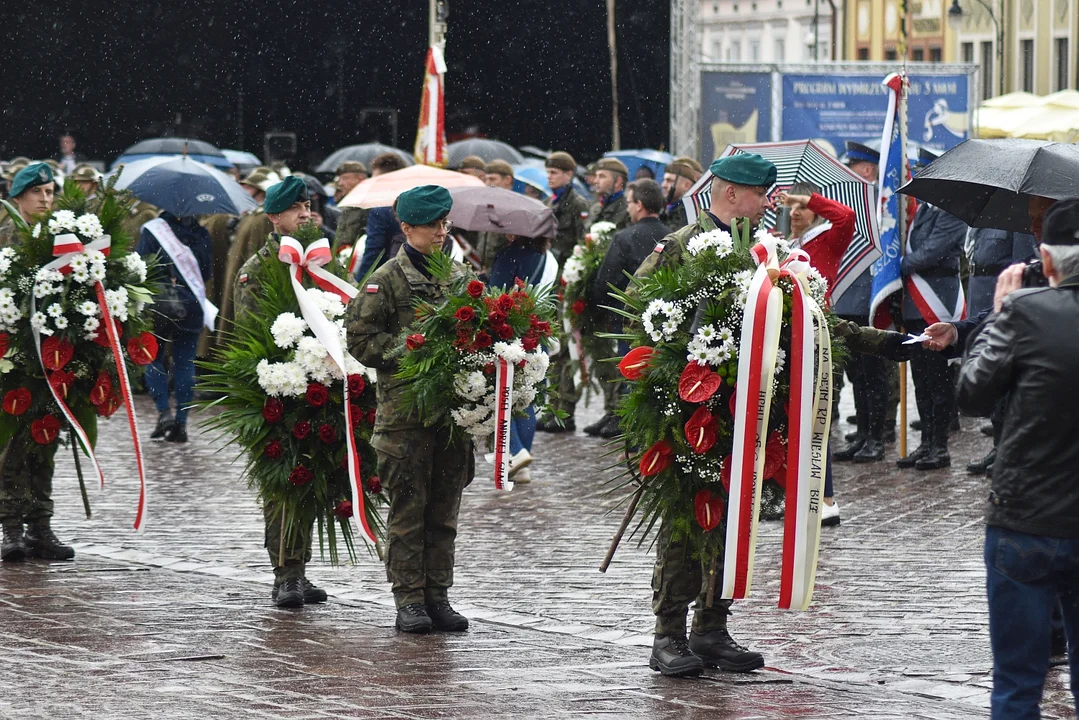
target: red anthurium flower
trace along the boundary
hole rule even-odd
[[[409,351],[413,351],[423,346],[425,341],[425,338],[423,334],[416,333],[408,336],[406,339],[406,347]]]
[[[731,396],[730,396],[728,405],[732,418],[734,418],[736,414],[737,390],[733,390]]]
[[[695,515],[698,523],[705,532],[709,532],[719,524],[723,516],[724,508],[723,498],[707,489],[702,489],[695,495],[694,502]]]
[[[159,347],[158,342],[155,336],[149,332],[143,332],[137,336],[129,339],[127,343],[127,348],[128,354],[134,363],[138,365],[147,365],[151,363],[156,359]]]
[[[31,424],[31,435],[34,441],[41,445],[47,445],[52,443],[58,437],[60,429],[60,422],[56,417],[50,414],[47,414],[41,418],[34,420]]]
[[[475,280],[468,282],[467,291],[470,296],[474,298],[478,298],[482,296],[485,286],[481,281]]]
[[[682,399],[688,402],[703,403],[712,397],[720,388],[722,381],[718,374],[714,372],[706,366],[693,361],[688,363],[679,380],[679,394]]]
[[[787,458],[787,446],[779,432],[773,431],[769,436],[765,446],[765,459],[763,473],[764,479],[774,478],[780,467],[785,466]]]
[[[70,389],[74,383],[76,378],[74,373],[62,370],[57,370],[50,374],[48,379],[56,394],[62,398],[66,398]]]
[[[0,357],[3,357],[7,352],[10,346],[10,336],[6,333],[0,333]]]
[[[349,520],[353,515],[353,506],[350,500],[344,500],[337,504],[334,510],[335,515],[342,520]]]
[[[729,493],[730,489],[732,466],[733,459],[731,454],[722,460],[720,478],[725,490]]]
[[[112,393],[112,385],[110,376],[107,372],[101,371],[90,393],[89,399],[93,405],[100,407],[106,402]]]
[[[56,336],[52,336],[43,341],[41,348],[43,366],[49,370],[58,370],[63,368],[73,358],[74,352],[74,346],[68,341],[62,338]]]
[[[101,405],[97,407],[97,412],[98,416],[106,418],[110,417],[122,406],[123,402],[121,398],[115,394],[110,394],[108,398]]]
[[[18,416],[26,412],[29,408],[31,404],[32,398],[30,391],[25,388],[18,388],[8,392],[3,399],[3,411],[11,415]]]
[[[642,346],[633,349],[629,351],[619,364],[619,369],[622,375],[627,379],[633,381],[639,380],[648,368],[652,357],[655,351],[652,347]]]
[[[700,406],[685,425],[685,432],[686,438],[692,450],[697,454],[703,454],[713,447],[717,440],[717,420],[705,406]]]
[[[454,318],[459,322],[467,322],[472,321],[475,317],[475,310],[470,306],[461,306],[455,313]]]
[[[639,468],[641,475],[646,477],[655,475],[661,472],[671,465],[673,458],[673,449],[667,441],[661,440],[656,443],[644,453],[641,459]]]

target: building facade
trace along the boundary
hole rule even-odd
[[[941,0],[847,0],[848,8],[844,44],[847,60],[884,61],[906,59],[913,62],[950,62],[957,61],[954,37],[956,33],[948,24],[948,1]],[[965,0],[972,3],[978,0]]]
[[[841,38],[842,0],[783,0],[700,0],[698,20],[701,30],[701,60],[705,62],[796,63],[842,59],[842,49],[833,43],[833,38]]]

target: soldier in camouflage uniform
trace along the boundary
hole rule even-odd
[[[682,201],[685,194],[693,184],[697,182],[703,173],[703,169],[697,161],[688,157],[678,157],[665,168],[662,185],[667,205],[666,209],[661,213],[660,218],[673,233],[688,224],[686,209]]]
[[[664,521],[657,539],[657,554],[653,579],[653,611],[657,618],[650,667],[670,677],[698,675],[706,665],[736,672],[748,672],[764,666],[763,656],[737,644],[727,631],[727,618],[731,604],[730,600],[714,600],[711,607],[706,607],[708,572],[690,538],[683,534],[679,537],[669,523]],[[717,228],[728,230],[737,219],[747,216],[754,227],[771,205],[766,192],[775,183],[776,167],[756,154],[740,154],[718,160],[712,164],[711,208],[701,214],[695,223],[667,236],[636,272],[637,277],[646,277],[662,267],[680,263],[690,238]],[[696,604],[689,643],[685,636],[687,610],[696,599]],[[720,554],[717,566],[717,578],[722,576],[723,558]]]
[[[218,319],[218,335],[216,345],[221,346],[226,342],[227,334],[230,330],[234,315],[233,299],[236,295],[235,281],[243,264],[264,245],[269,234],[274,231],[273,224],[265,211],[262,205],[242,217],[236,226],[228,253],[224,278],[225,285],[222,289],[222,299]]]
[[[265,529],[264,543],[274,570],[275,580],[272,596],[277,607],[297,607],[326,601],[327,593],[306,578],[306,564],[311,561],[313,525],[285,527],[280,508],[273,503],[263,502]],[[276,256],[280,247],[279,240],[282,235],[289,235],[311,220],[310,202],[306,185],[300,177],[291,176],[268,188],[264,202],[265,216],[272,226],[272,236],[264,238],[261,245],[240,269],[235,284],[236,321],[241,322],[244,315],[254,310],[260,289],[259,274],[264,258]]]
[[[6,562],[18,562],[30,557],[58,560],[72,559],[75,553],[71,547],[61,544],[50,528],[53,513],[52,480],[57,442],[43,447],[31,441],[29,426],[21,426],[0,454],[0,520],[3,530],[0,558]],[[51,210],[55,188],[54,175],[46,163],[29,164],[13,176],[11,183],[11,202],[18,209],[23,220],[29,223]],[[17,239],[13,218],[6,218],[0,228],[0,247],[10,247]]]
[[[453,440],[446,426],[426,427],[421,419],[406,413],[401,404],[402,381],[394,377],[399,363],[389,355],[399,341],[399,334],[415,320],[414,299],[437,302],[444,298],[447,288],[427,271],[428,255],[446,241],[448,224],[443,221],[453,204],[448,191],[438,186],[424,186],[401,193],[394,207],[407,241],[395,256],[370,276],[359,298],[350,305],[347,317],[348,351],[363,364],[377,369],[377,413],[372,443],[378,454],[378,472],[390,500],[386,534],[386,567],[397,609],[396,627],[404,632],[425,633],[433,630],[464,631],[469,621],[450,606],[447,591],[452,586],[458,515],[462,491],[474,474],[472,441],[461,433]],[[466,267],[456,263],[456,273],[468,273]]]
[[[365,208],[347,207],[340,207],[339,204],[354,187],[367,178],[368,172],[366,167],[361,161],[346,161],[336,168],[334,201],[338,204],[340,214],[337,220],[335,242],[335,251],[344,245],[354,247],[359,237],[366,232],[367,219],[369,210]]]

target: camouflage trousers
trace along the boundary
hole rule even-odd
[[[471,439],[466,437],[452,440],[446,428],[415,428],[374,434],[371,442],[378,454],[378,474],[390,500],[385,541],[385,556],[387,575],[398,608],[415,603],[429,604],[446,599],[448,587],[452,587],[458,516],[463,489],[470,482],[474,469]]]
[[[660,635],[685,635],[688,607],[695,601],[692,632],[703,633],[726,627],[732,601],[720,599],[723,565],[723,555],[719,555],[716,567],[716,585],[712,607],[706,607],[710,561],[704,562],[694,557],[695,546],[688,538],[677,540],[673,539],[670,526],[665,522],[661,527],[657,541],[657,553],[652,584],[653,593],[652,608],[656,617],[655,634]]]
[[[306,567],[312,556],[312,545],[313,523],[290,523],[292,527],[286,527],[280,507],[268,501],[263,507],[265,526],[265,536],[264,541],[275,576],[275,585],[292,578],[305,577]]]
[[[605,413],[613,413],[618,404],[619,399],[620,375],[616,364],[598,361],[602,359],[614,357],[616,353],[615,341],[586,334],[582,334],[581,342],[585,365],[588,375],[595,378],[603,393]],[[577,404],[584,393],[585,384],[578,386],[576,380],[581,366],[570,358],[569,343],[576,342],[572,336],[566,336],[560,351],[551,357],[549,377],[557,392],[557,397],[552,399],[552,406],[565,412],[572,418]]]
[[[18,431],[0,455],[0,521],[4,524],[30,523],[49,519],[53,516],[52,485],[55,453],[59,444],[55,442],[47,446],[36,445],[31,438],[28,429]]]

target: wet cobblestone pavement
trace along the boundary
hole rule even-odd
[[[664,679],[647,668],[653,620],[649,607],[652,558],[648,547],[626,540],[606,575],[596,570],[621,519],[620,497],[609,497],[601,442],[582,436],[537,435],[532,483],[505,494],[494,491],[483,463],[463,502],[454,604],[474,621],[468,634],[413,637],[395,633],[391,598],[382,568],[372,556],[340,569],[316,562],[308,575],[332,594],[330,603],[289,612],[273,608],[259,513],[232,449],[220,450],[196,432],[187,446],[145,443],[151,483],[148,530],[140,535],[130,530],[135,504],[134,462],[122,413],[102,427],[101,453],[108,486],[103,496],[91,490],[94,518],[85,521],[69,452],[62,452],[55,477],[56,533],[77,545],[77,561],[0,566],[0,718],[499,718],[823,718],[846,717],[951,719],[988,717],[990,674],[980,512],[987,481],[965,474],[964,464],[989,448],[972,418],[952,441],[953,469],[927,473],[894,469],[895,447],[884,464],[837,465],[836,484],[843,525],[824,530],[816,595],[808,613],[777,610],[780,523],[762,524],[754,598],[736,604],[730,627],[736,639],[765,654],[767,669],[747,676],[711,671],[696,681]],[[1055,668],[1046,689],[1045,718],[1074,718],[1064,668]],[[137,400],[144,427],[153,410],[145,397]]]

